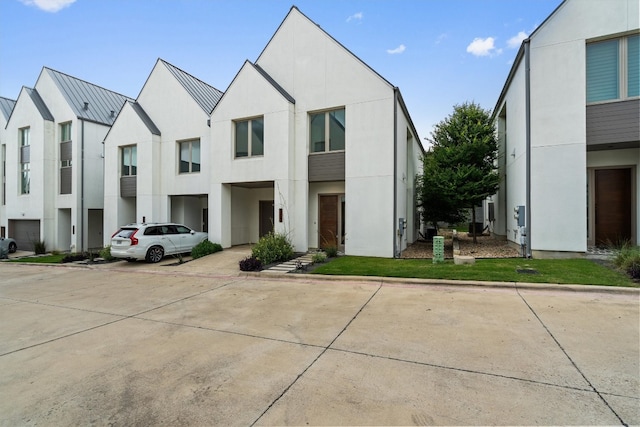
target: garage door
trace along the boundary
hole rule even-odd
[[[40,220],[9,220],[8,225],[8,236],[15,239],[19,250],[34,251],[33,242],[41,241],[40,232]]]

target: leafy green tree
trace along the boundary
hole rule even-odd
[[[420,191],[419,201],[426,220],[453,222],[444,218],[460,218],[466,209],[472,209],[472,223],[476,222],[474,207],[481,203],[484,199],[497,191],[500,179],[495,163],[497,158],[498,144],[490,112],[473,103],[465,103],[454,107],[453,113],[436,125],[432,134],[432,149],[423,158],[423,174],[419,177]],[[474,243],[477,243],[475,227],[472,227]]]

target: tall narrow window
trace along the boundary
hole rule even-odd
[[[129,146],[122,147],[121,151],[122,155],[121,168],[121,176],[137,176],[137,145],[133,145]]]
[[[627,38],[627,56],[628,60],[627,71],[627,97],[635,97],[640,96],[640,35],[636,35]]]
[[[71,130],[71,122],[60,124],[60,194],[71,194],[72,186],[72,153]]]
[[[235,121],[235,158],[243,157],[260,156],[264,155],[264,119],[260,117],[254,119],[239,121]]]
[[[30,128],[23,128],[19,130],[20,150],[20,194],[30,194]]]
[[[615,99],[619,97],[619,48],[618,43],[620,42],[617,39],[600,42],[587,44],[586,60],[587,102],[594,102]]]
[[[310,152],[315,153],[330,151],[339,151],[345,149],[345,108],[329,111],[310,114]]]
[[[179,173],[189,173],[200,172],[201,168],[200,151],[200,139],[184,141],[178,143],[179,157]]]
[[[1,151],[2,161],[2,205],[6,205],[6,144],[3,144],[2,147]]]

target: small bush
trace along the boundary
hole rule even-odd
[[[324,250],[328,258],[329,257],[330,258],[337,257],[338,253],[338,248],[335,246],[329,246],[325,248],[324,249]]]
[[[625,245],[619,250],[614,262],[617,266],[627,273],[631,278],[636,279],[640,279],[640,246],[635,246]]]
[[[252,256],[261,261],[263,265],[279,262],[284,262],[290,260],[293,256],[293,247],[286,236],[278,233],[271,232],[261,238],[252,249]]]
[[[241,271],[260,271],[262,268],[262,263],[256,258],[252,256],[251,256],[244,259],[239,262],[239,267]]]
[[[115,259],[111,254],[111,246],[107,246],[100,250],[99,255],[100,257],[106,261],[111,261]]]
[[[192,248],[191,255],[193,259],[195,259],[214,253],[222,251],[223,249],[221,245],[217,243],[214,243],[208,240],[205,240]]]
[[[320,252],[316,253],[315,253],[312,258],[313,263],[323,263],[326,261],[327,257],[324,253]]]
[[[46,245],[45,241],[35,241],[34,243],[33,241],[35,255],[36,254],[45,254],[46,252]]]

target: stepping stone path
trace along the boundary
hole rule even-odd
[[[279,264],[262,271],[262,272],[267,273],[288,273],[292,271],[295,271],[299,260],[303,267],[313,264],[313,260],[312,259],[314,254],[307,253],[299,257],[293,259],[289,261]]]

